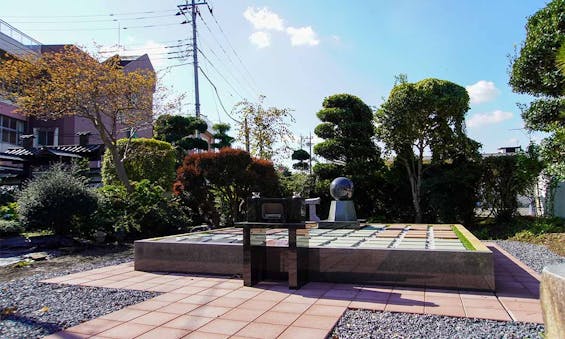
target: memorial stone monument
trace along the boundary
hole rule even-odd
[[[339,177],[334,179],[330,185],[330,194],[334,199],[331,203],[328,219],[319,222],[319,228],[359,228],[359,223],[356,216],[355,206],[351,199],[353,195],[353,182],[349,179],[345,177]]]

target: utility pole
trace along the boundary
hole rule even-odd
[[[308,143],[309,149],[309,156],[310,154],[309,161],[309,171],[310,177],[312,174],[312,139],[311,130],[309,133]]]
[[[195,106],[195,113],[197,118],[201,117],[200,116],[199,83],[198,78],[199,73],[198,62],[197,32],[197,24],[198,6],[203,5],[207,5],[207,1],[201,1],[191,0],[191,4],[186,0],[185,0],[185,4],[178,5],[179,11],[176,15],[184,15],[187,20],[186,11],[190,10],[191,17],[190,22],[192,26],[192,46],[194,78]],[[188,23],[186,20],[183,24]]]

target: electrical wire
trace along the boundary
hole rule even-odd
[[[222,44],[216,37],[210,27],[206,22],[200,13],[199,12],[199,16],[201,19],[206,28],[216,43],[220,48],[226,57],[228,61],[233,67],[234,70],[238,70],[238,68],[235,64]],[[254,95],[258,93],[257,89],[252,88],[254,87],[245,76],[241,77],[245,80],[246,85],[250,86],[251,91]]]
[[[227,79],[208,58],[200,49],[199,47],[198,50],[198,51],[210,65],[220,76],[232,89],[243,101],[244,98],[234,87]]]
[[[117,16],[124,16],[133,15],[148,14],[167,13],[165,12],[171,13],[175,12],[168,9],[166,10],[157,10],[137,12],[114,13],[106,14],[83,15],[50,15],[47,17],[51,18],[58,17],[56,18],[75,17],[94,17]],[[44,18],[47,16],[18,15],[20,16],[2,16],[5,18]]]
[[[204,54],[210,52],[209,57],[210,60],[213,56],[218,63],[225,67],[221,69],[225,69],[227,74],[233,79],[234,79],[237,84],[249,94],[251,94],[250,97],[255,97],[255,91],[244,81],[238,81],[239,77],[232,72],[233,68],[231,68],[224,62],[222,60],[218,54],[211,48],[207,44],[203,44],[204,40],[198,35],[198,39],[200,40],[199,46],[207,50],[200,50]]]
[[[29,29],[29,31],[84,31],[93,31],[112,30],[116,30],[116,26],[112,28],[74,28],[52,29]],[[122,30],[134,29],[149,28],[161,27],[170,26],[174,26],[178,25],[177,23],[173,23],[171,24],[155,24],[147,25],[133,26],[121,27]]]
[[[234,118],[230,115],[226,109],[219,95],[217,88],[201,67],[199,65],[199,68],[201,72],[208,81],[213,88],[217,97],[221,107],[227,116],[235,122],[239,124],[242,122]]]
[[[176,48],[186,46],[192,46],[192,44],[182,44],[180,45],[174,45],[155,47],[142,48],[130,49],[118,49],[99,51],[98,53],[104,54],[113,53],[119,53],[128,52],[139,51],[154,50],[165,49]]]
[[[170,15],[158,15],[156,16],[149,16],[130,18],[115,18],[96,20],[83,20],[61,21],[10,21],[11,24],[69,24],[82,23],[105,22],[130,21],[131,20],[142,20],[149,19],[166,17],[170,17]]]
[[[236,56],[239,62],[255,86],[255,89],[257,89],[256,83],[251,73],[246,66],[239,55],[236,51],[231,42],[228,36],[224,31],[218,21],[212,10],[211,6],[207,5],[210,14],[214,20],[215,23],[218,28],[224,37],[232,51]]]

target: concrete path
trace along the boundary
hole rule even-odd
[[[280,338],[325,338],[347,308],[440,315],[500,320],[505,321],[543,322],[539,300],[539,275],[495,244],[487,244],[494,254],[495,261],[496,293],[386,286],[322,283],[310,283],[297,291],[291,291],[284,283],[262,283],[253,288],[244,287],[241,279],[181,274],[150,273],[133,271],[133,263],[112,266],[46,280],[47,283],[54,283],[163,292],[160,296],[86,322],[52,335],[47,338]]]

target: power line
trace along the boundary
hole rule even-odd
[[[157,10],[138,12],[113,13],[107,14],[101,14],[79,15],[54,15],[44,16],[45,15],[38,16],[26,15],[6,16],[2,16],[5,18],[43,18],[47,17],[51,18],[58,17],[56,18],[75,17],[89,17],[122,16],[146,14],[169,13],[175,12],[167,8],[167,10]]]
[[[244,98],[234,87],[227,79],[216,67],[207,57],[199,48],[198,50],[202,55],[205,59],[211,66],[233,90],[243,101]]]
[[[122,50],[102,51],[97,52],[105,57],[109,54],[140,54],[138,55],[147,54],[155,55],[172,54],[177,54],[183,52],[190,52],[190,50],[183,50],[167,52],[151,52],[151,50],[159,50],[163,48],[147,48],[149,49]]]
[[[170,57],[166,57],[152,58],[152,60],[168,60],[181,59],[185,59],[191,56],[192,55],[188,55],[186,56],[182,56]]]
[[[82,20],[60,21],[35,21],[37,20],[31,21],[10,21],[11,24],[67,24],[82,23],[105,22],[127,21],[134,20],[142,20],[149,19],[166,17],[170,17],[170,14],[166,15],[146,16],[141,17],[127,18],[115,18],[96,20]]]
[[[208,81],[213,88],[217,97],[221,107],[227,116],[234,121],[239,124],[241,124],[241,122],[230,115],[226,109],[220,97],[216,86],[215,85],[203,70],[199,67],[201,72]]]
[[[228,62],[232,64],[234,69],[238,71],[238,69],[221,42],[217,39],[210,27],[203,18],[200,14],[199,14],[205,26],[212,37],[216,43],[220,48],[226,57],[228,61]],[[251,91],[253,93],[258,93],[258,91],[252,87],[255,87],[250,82],[246,84],[251,86],[250,87]],[[243,78],[245,81],[249,81],[244,75]]]
[[[246,85],[241,87],[244,88],[251,94],[251,97],[253,97],[255,92],[246,82],[242,82],[238,81],[238,77],[233,74],[230,67],[226,65],[226,67],[224,67],[229,75],[230,75],[232,79],[234,79],[237,84],[244,85]],[[209,46],[202,43],[203,39],[199,39],[201,40],[201,44],[202,46],[207,48],[207,52],[208,51],[215,57],[218,62],[225,65],[226,64],[222,62],[222,60],[214,50]],[[200,52],[204,53],[203,51]]]
[[[165,45],[169,43],[179,43],[190,40],[187,38],[185,39],[168,40],[162,41],[154,41],[154,43],[159,44],[165,44]],[[143,42],[145,43],[130,43],[122,45],[120,44],[109,46],[107,47],[119,47],[124,46],[122,47],[131,46],[142,46],[147,44],[147,42]]]
[[[98,53],[104,54],[113,53],[117,53],[130,52],[151,50],[160,49],[165,49],[176,48],[186,46],[192,46],[192,44],[184,44],[180,45],[163,46],[155,47],[140,48],[122,49],[115,49],[102,51],[98,51]]]
[[[209,12],[212,17],[214,20],[218,28],[224,37],[230,47],[232,51],[236,56],[239,62],[251,80],[253,84],[256,88],[257,90],[257,86],[254,79],[252,75],[244,63],[239,55],[236,51],[227,35],[222,28],[213,12],[213,9],[209,6],[208,5]]]
[[[222,44],[216,37],[210,27],[206,22],[200,13],[198,13],[198,14],[205,26],[208,31],[214,40],[226,57],[229,62],[234,66],[234,69],[237,69],[234,62],[233,61]],[[252,90],[252,92],[257,92],[254,90]],[[253,87],[253,85],[250,86]]]
[[[79,28],[47,29],[29,29],[29,31],[84,31],[93,31],[112,30],[116,30],[116,26],[112,28]],[[160,27],[171,26],[175,26],[179,24],[173,23],[171,24],[153,24],[149,25],[131,26],[122,27],[121,29],[124,30],[132,29],[151,28]]]

